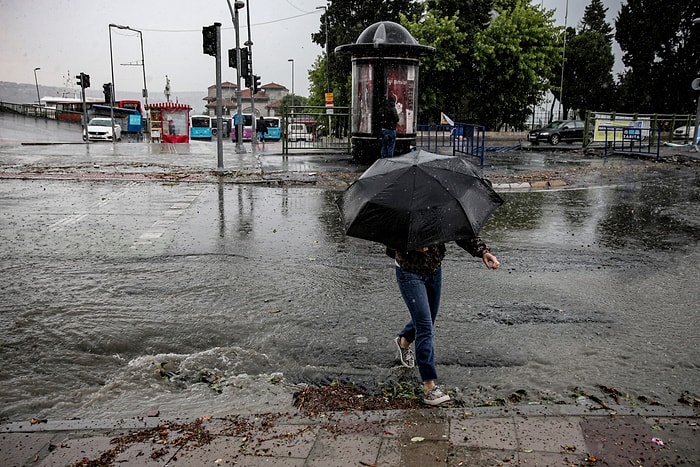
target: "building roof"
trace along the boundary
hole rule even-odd
[[[287,89],[285,86],[272,82],[269,83],[261,86],[264,89]]]
[[[234,83],[227,81],[221,83],[222,88],[237,88],[237,85]],[[215,84],[208,86],[208,89],[211,89],[216,87],[216,84]]]

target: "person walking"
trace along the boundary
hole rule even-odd
[[[393,157],[394,153],[396,138],[396,130],[399,117],[396,108],[396,98],[393,96],[389,96],[384,102],[379,111],[379,121],[381,129],[381,145],[380,158],[389,158]]]
[[[394,339],[402,365],[409,368],[418,367],[424,390],[423,403],[434,406],[449,401],[450,397],[442,391],[437,384],[438,378],[435,361],[434,340],[434,327],[441,299],[442,274],[441,265],[446,253],[446,244],[442,243],[406,252],[400,252],[387,247],[386,253],[395,260],[395,269],[398,286],[403,299],[408,309],[411,319]],[[457,240],[456,244],[475,257],[480,257],[488,269],[495,270],[501,267],[498,259],[491,253],[489,247],[477,236],[469,240]],[[410,347],[414,343],[415,353]]]
[[[258,149],[260,149],[260,143],[262,143],[262,148],[264,151],[265,145],[265,136],[268,132],[267,124],[262,116],[260,116],[256,123],[256,130],[258,146]]]

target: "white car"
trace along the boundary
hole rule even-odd
[[[96,117],[89,121],[87,129],[87,138],[84,132],[83,140],[89,139],[91,141],[111,141],[115,138],[117,142],[121,140],[121,127],[118,123],[114,122],[114,136],[112,133],[112,123],[110,118]]]
[[[694,126],[682,126],[677,128],[676,128],[673,133],[673,137],[676,138],[686,138],[686,137],[692,140],[694,136],[695,128]]]
[[[310,142],[313,141],[313,136],[308,130],[305,124],[296,123],[292,123],[288,125],[288,141],[292,142],[301,141],[306,141]]]

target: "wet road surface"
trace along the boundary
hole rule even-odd
[[[256,410],[289,398],[289,384],[329,382],[338,379],[372,387],[419,383],[417,373],[397,367],[392,340],[408,318],[393,278],[392,263],[381,246],[343,236],[335,203],[340,188],[147,181],[4,179],[0,181],[0,233],[3,300],[0,306],[3,372],[0,417],[11,420],[50,416],[56,418],[142,415],[146,410],[223,414],[235,407]],[[616,388],[627,404],[660,403],[671,407],[688,394],[695,397],[700,379],[697,292],[700,227],[700,186],[697,170],[660,167],[634,178],[618,177],[588,188],[502,192],[506,201],[481,232],[503,264],[501,270],[492,272],[452,244],[448,249],[436,343],[438,370],[443,385],[468,404],[481,404],[520,396],[525,403],[573,402],[582,394],[601,394],[602,388]],[[56,157],[54,165],[67,164],[63,147],[58,154],[7,146],[1,152],[5,168],[17,161]],[[145,150],[139,145],[132,145],[136,160]]]

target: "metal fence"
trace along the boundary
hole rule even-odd
[[[76,112],[64,110],[57,110],[53,108],[42,106],[35,104],[20,104],[4,102],[0,102],[0,111],[15,113],[27,116],[56,120],[57,119],[80,123],[82,116],[82,112]]]
[[[293,152],[310,152],[328,150],[347,153],[351,152],[350,133],[350,112],[348,107],[336,107],[332,108],[309,106],[294,106],[289,108],[288,112],[282,116],[282,151],[284,155]],[[329,109],[333,113],[328,113]]]
[[[485,127],[478,125],[459,123],[455,123],[454,126],[441,124],[435,125],[419,124],[416,141],[416,147],[437,153],[446,152],[453,154],[451,155],[462,154],[477,158],[482,166],[485,164],[485,154],[486,150],[485,141]]]
[[[605,157],[609,154],[625,154],[644,155],[649,156],[654,155],[657,162],[660,158],[661,130],[657,128],[626,127],[612,126],[600,126],[599,130],[603,131],[605,135]]]
[[[589,111],[586,117],[586,122],[588,130],[585,136],[594,134],[593,142],[603,142],[605,138],[604,133],[600,128],[616,126],[623,127],[633,122],[640,123],[644,129],[655,129],[648,135],[652,142],[658,140],[686,144],[692,142],[693,134],[689,129],[695,125],[695,115],[689,114],[644,114],[609,112],[599,112]],[[584,147],[589,142],[584,140]]]

